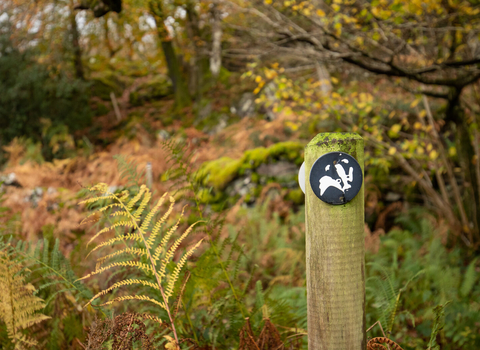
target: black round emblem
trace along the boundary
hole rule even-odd
[[[334,205],[339,205],[344,204],[350,201],[357,195],[361,188],[363,180],[362,170],[357,160],[347,153],[339,152],[330,152],[318,158],[313,165],[310,172],[310,184],[313,191],[318,198],[327,203]]]

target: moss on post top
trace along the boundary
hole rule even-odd
[[[342,133],[320,133],[315,136],[307,145],[304,149],[318,149],[320,146],[323,150],[342,151],[348,153],[354,152],[357,145],[360,141],[363,146],[363,138],[359,135],[355,133],[344,132]]]

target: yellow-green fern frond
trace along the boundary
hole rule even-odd
[[[154,242],[156,238],[159,233],[161,227],[165,222],[171,213],[173,209],[175,203],[175,199],[171,196],[170,197],[170,203],[171,203],[167,211],[161,219],[156,223],[148,240],[147,241],[147,247],[150,249],[153,245]]]
[[[110,204],[100,208],[100,209],[94,211],[85,218],[80,222],[80,225],[82,225],[89,222],[89,220],[87,220],[91,217],[99,214],[106,211],[106,210],[117,207],[121,207],[121,204],[117,203],[114,203]]]
[[[21,273],[22,267],[18,262],[11,260],[11,256],[3,251],[0,251],[0,318],[6,325],[8,337],[16,344],[16,348],[27,347],[37,345],[36,341],[27,337],[21,333],[22,330],[51,317],[36,312],[46,307],[42,299],[34,295],[36,290],[34,286],[25,282],[25,276]]]
[[[123,190],[118,196],[118,200],[119,198],[120,202],[124,202],[129,198],[130,194],[128,190]]]
[[[132,209],[136,203],[140,200],[143,195],[148,189],[145,185],[140,186],[140,190],[136,196],[135,196],[128,202],[127,207],[128,210],[132,210]]]
[[[111,195],[106,195],[89,198],[85,200],[80,202],[79,204],[91,204],[100,201],[109,200],[115,200],[117,197],[113,194],[109,194]]]
[[[166,275],[166,266],[173,257],[176,250],[198,222],[192,225],[168,248],[169,241],[178,228],[185,211],[184,207],[179,218],[174,225],[166,229],[158,247],[154,246],[162,227],[167,221],[173,211],[175,200],[172,196],[168,196],[170,204],[165,214],[158,220],[154,222],[155,217],[166,200],[167,194],[163,195],[149,212],[145,212],[153,194],[145,185],[141,186],[139,192],[130,199],[128,192],[121,193],[121,197],[109,192],[107,186],[101,184],[91,189],[102,192],[103,196],[87,200],[86,203],[93,203],[101,199],[110,198],[117,204],[104,209],[107,205],[96,211],[98,213],[105,213],[108,208],[119,208],[113,213],[109,214],[110,218],[119,217],[119,221],[99,230],[92,238],[89,243],[103,234],[118,227],[132,227],[131,233],[103,240],[90,253],[107,246],[112,246],[121,241],[125,243],[126,247],[97,259],[97,265],[94,271],[79,279],[82,280],[107,271],[115,267],[134,267],[147,274],[145,279],[130,278],[117,282],[96,294],[86,305],[90,305],[93,301],[106,295],[110,292],[124,286],[139,285],[152,288],[160,291],[162,302],[142,293],[133,294],[118,297],[106,302],[102,306],[109,305],[119,301],[135,300],[146,301],[156,304],[166,310],[173,330],[175,326],[168,304],[168,300],[172,295],[181,270],[185,265],[187,260],[200,245],[200,241],[182,257],[171,275]],[[133,259],[124,261],[120,258],[113,262],[106,261],[124,254],[130,254]],[[157,262],[163,257],[161,269],[157,272]],[[161,320],[153,316],[147,318],[162,324]],[[168,282],[166,293],[163,281],[167,277]],[[148,263],[138,261],[146,256]],[[128,246],[134,241],[135,247]],[[152,232],[148,232],[152,224]],[[140,220],[144,216],[141,226]]]
[[[115,212],[111,214],[110,213],[110,217],[124,216],[128,216],[130,214],[126,211],[118,211],[116,212]]]
[[[124,254],[130,254],[140,256],[144,256],[148,255],[146,249],[130,247],[129,247],[122,249],[115,252],[99,258],[98,260],[97,258],[97,266],[99,267],[107,260],[113,257]]]
[[[133,215],[136,219],[140,218],[144,210],[149,202],[151,198],[151,193],[149,189],[147,188],[146,187],[144,194],[143,200],[141,201],[139,206],[137,210],[133,213]]]
[[[139,300],[148,301],[160,306],[161,307],[166,310],[165,304],[149,297],[148,296],[140,295],[128,295],[126,296],[118,297],[111,300],[105,303],[100,305],[100,306],[104,306],[112,304],[119,301],[132,300]]]
[[[143,222],[140,228],[142,232],[146,232],[153,218],[158,211],[159,211],[165,200],[167,193],[165,193],[157,202],[153,209],[148,213]]]
[[[140,241],[143,239],[137,234],[127,234],[127,235],[115,237],[110,239],[107,241],[100,244],[91,250],[87,256],[87,257],[93,252],[103,247],[115,244],[116,242],[123,241],[131,240],[136,241]]]
[[[148,319],[153,321],[156,322],[161,325],[162,323],[163,325],[163,321],[159,318],[157,316],[146,314],[142,314],[142,316],[144,319]]]
[[[169,249],[166,254],[163,260],[160,268],[159,273],[164,275],[165,273],[166,267],[170,260],[181,243],[188,235],[193,229],[193,227],[201,221],[200,221],[193,223],[174,243]]]
[[[145,272],[153,272],[153,270],[151,266],[137,261],[121,261],[119,262],[115,262],[105,267],[100,268],[81,278],[77,279],[77,281],[82,280],[106,271],[114,267],[135,267]]]
[[[126,227],[134,227],[135,225],[132,221],[124,220],[123,221],[119,221],[108,227],[104,228],[98,232],[88,241],[87,246],[94,240],[99,236],[104,233],[115,229],[115,228],[123,226]]]
[[[173,290],[176,282],[183,267],[186,263],[188,258],[191,256],[201,243],[202,243],[203,239],[202,239],[181,258],[174,270],[172,274],[170,275],[167,287],[166,288],[166,295],[167,301],[173,294]]]
[[[108,184],[104,183],[99,183],[95,185],[90,187],[89,190],[89,191],[93,192],[96,191],[100,191],[98,192],[104,193],[108,192],[108,188],[109,188]]]
[[[159,286],[151,282],[145,280],[133,279],[127,279],[115,283],[111,286],[109,288],[105,289],[98,293],[92,298],[89,301],[84,307],[86,307],[91,304],[94,300],[101,296],[106,294],[111,291],[120,287],[128,285],[140,284],[144,286],[148,286],[155,289],[159,290]]]
[[[155,252],[153,258],[156,264],[162,252],[166,250],[166,245],[170,238],[177,229],[182,218],[184,214],[184,211],[185,207],[184,207],[180,216],[177,221],[175,225],[174,225],[170,228],[162,239],[159,246],[155,249]]]

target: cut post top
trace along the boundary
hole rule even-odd
[[[318,149],[320,146],[325,152],[332,151],[342,151],[350,154],[355,153],[357,145],[360,141],[363,145],[363,138],[359,135],[355,133],[344,132],[342,133],[320,133],[315,136],[307,145],[305,149],[313,148]]]

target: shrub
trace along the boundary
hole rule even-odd
[[[7,144],[16,137],[25,136],[38,142],[42,135],[42,126],[41,119],[50,119],[54,125],[63,124],[72,132],[90,125],[92,114],[88,103],[89,97],[88,90],[89,84],[83,81],[71,78],[64,72],[46,66],[37,62],[34,58],[36,52],[34,48],[28,48],[20,51],[9,39],[9,29],[0,28],[0,92],[0,146]],[[0,161],[4,158],[0,152]]]

